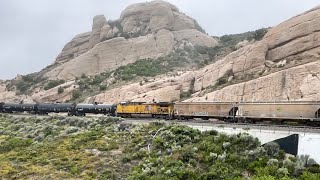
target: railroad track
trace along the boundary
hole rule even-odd
[[[241,128],[245,130],[255,129],[276,131],[277,130],[281,131],[296,132],[303,132],[320,133],[320,127],[307,126],[295,125],[284,125],[268,123],[258,123],[254,124],[250,123],[230,123],[214,120],[216,121],[208,120],[175,120],[173,121],[166,121],[164,122],[171,123],[175,123],[192,126],[215,127],[224,128]],[[164,120],[158,119],[154,120],[156,119],[141,118],[137,119],[133,118],[128,118],[124,121],[129,123],[132,122],[140,124],[138,123],[146,123],[163,121]]]
[[[260,123],[260,122],[255,124],[249,123],[230,123],[222,121],[209,119],[211,120],[198,120],[194,119],[188,120],[173,120],[171,121],[159,119],[145,118],[124,118],[124,122],[145,123],[156,122],[160,121],[164,121],[168,123],[177,123],[185,125],[204,126],[213,126],[221,128],[232,128],[253,129],[274,130],[294,131],[305,132],[311,132],[320,133],[320,127],[307,126],[297,125],[288,125],[269,123]],[[39,117],[43,118],[53,116],[58,116],[67,117],[67,115],[61,115],[63,114],[57,115],[59,114],[41,115],[27,114],[19,113],[15,113],[13,114],[8,114],[6,115],[15,117],[24,116],[32,116]],[[103,117],[105,116],[88,115],[90,116],[80,117],[77,118],[86,118]]]

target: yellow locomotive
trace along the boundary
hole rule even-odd
[[[162,118],[169,119],[173,114],[174,105],[173,103],[163,102],[154,103],[136,102],[122,102],[117,105],[117,110],[116,112],[117,116],[122,117],[132,117],[135,115],[147,115],[156,118]]]

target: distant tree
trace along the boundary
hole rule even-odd
[[[253,34],[253,38],[258,41],[262,39],[267,32],[267,29],[264,28],[256,30]]]

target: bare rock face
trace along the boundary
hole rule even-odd
[[[175,41],[173,36],[171,32],[167,30],[160,30],[157,34],[153,35],[153,34],[148,35],[130,39],[126,39],[122,37],[116,38],[102,42],[98,44],[93,48],[84,54],[78,57],[67,62],[47,73],[47,76],[52,77],[63,79],[72,79],[83,74],[91,74],[114,70],[119,67],[132,63],[139,59],[150,58],[157,58],[166,55],[171,52],[174,46]]]
[[[204,46],[208,47],[212,47],[217,44],[216,40],[212,38],[209,38],[208,35],[204,34],[201,32],[195,29],[183,29],[185,30],[173,31],[173,36],[174,36],[176,41],[180,42],[184,40],[184,41],[191,42],[192,45]]]
[[[181,92],[189,91],[192,86],[190,86],[190,83],[194,77],[194,72],[186,72],[179,76],[173,77],[165,77],[157,79],[151,82],[146,82],[142,84],[138,83],[131,84],[110,90],[96,96],[87,99],[86,102],[90,103],[94,102],[107,103],[118,103],[122,101],[126,101],[147,102],[157,101],[158,102],[170,102],[179,101]]]
[[[237,49],[243,48],[243,47],[247,46],[250,42],[248,40],[244,40],[244,41],[237,43],[238,44],[234,47]]]
[[[188,101],[196,102],[215,101],[234,101],[238,102],[243,101],[276,101],[274,100],[293,101],[299,100],[308,101],[314,101],[320,99],[320,93],[318,89],[320,88],[320,83],[319,79],[320,75],[320,62],[314,62],[281,71],[243,83],[232,85],[208,94],[202,97],[198,97],[189,99]]]
[[[64,102],[72,97],[72,93],[77,87],[78,89],[78,85],[75,84],[75,81],[70,81],[65,83],[51,89],[44,91],[39,91],[35,93],[31,96],[36,102]],[[63,92],[59,94],[58,91],[59,87],[63,88],[64,90]]]
[[[112,27],[108,24],[105,24],[101,29],[100,36],[100,40],[101,42],[107,39],[109,39],[113,38],[115,34],[116,34],[118,30],[116,28],[115,31],[116,32],[114,32]],[[115,28],[117,27],[113,27]]]
[[[132,5],[126,8],[122,14],[120,18],[121,20],[121,24],[123,28],[123,32],[129,35],[140,34],[145,35],[158,30],[162,29],[173,30],[173,25],[175,21],[174,12],[178,12],[177,8],[169,3],[162,1],[153,1],[149,3],[141,3]]]
[[[25,103],[33,103],[34,101],[30,96],[24,95],[17,95],[15,91],[7,91],[6,88],[6,83],[4,82],[0,82],[0,102],[5,102],[20,103],[22,100]]]
[[[269,51],[267,55],[267,59],[274,60],[279,60],[292,55],[313,49],[319,47],[320,15],[320,6],[313,9],[290,19],[273,28],[266,34],[265,38],[268,44]]]
[[[301,14],[286,21],[271,29],[262,40],[252,44],[247,45],[232,53],[215,63],[204,68],[197,73],[194,91],[199,91],[210,86],[216,85],[223,78],[228,78],[232,76],[238,79],[249,76],[253,77],[259,77],[267,69],[272,69],[277,72],[277,68],[293,67],[297,65],[319,60],[320,26],[320,11],[319,7],[302,14]]]
[[[103,16],[105,15],[97,15],[99,16],[95,16],[93,19],[92,31],[90,36],[89,43],[89,49],[90,49],[96,45],[96,44],[100,42],[100,35],[103,27],[106,26],[107,26],[107,22],[105,17]]]
[[[83,33],[76,36],[68,43],[65,45],[62,51],[58,56],[56,59],[56,63],[62,63],[72,59],[88,51],[89,49],[89,41],[91,33],[92,32],[86,32],[88,33]]]
[[[130,6],[123,11],[119,20],[111,21],[107,21],[103,15],[95,16],[93,20],[93,24],[91,32],[78,35],[67,44],[56,60],[55,64],[45,72],[45,76],[51,79],[60,79],[71,80],[84,74],[94,74],[113,70],[117,68],[134,62],[140,59],[149,58],[154,59],[169,54],[181,41],[185,41],[189,42],[193,45],[213,47],[218,44],[215,39],[201,32],[201,29],[195,20],[183,14],[173,5],[165,1],[157,0],[155,1],[135,4]]]

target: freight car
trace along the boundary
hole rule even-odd
[[[87,112],[88,113],[97,114],[102,114],[106,115],[115,116],[116,106],[117,105],[109,104],[98,104],[94,103],[96,104],[77,104],[75,107],[75,114],[71,114],[73,115],[80,116],[85,116]]]
[[[30,104],[16,103],[2,103],[2,112],[8,113],[21,112],[33,112],[35,111],[35,107],[34,104]]]
[[[40,114],[57,113],[68,113],[68,115],[75,114],[75,104],[69,103],[40,103],[35,105],[35,110],[36,114]]]
[[[4,102],[0,102],[0,113],[3,112],[3,108]]]
[[[184,119],[201,118],[205,120],[207,120],[210,118],[214,118],[222,120],[226,120],[231,121],[235,119],[236,113],[238,109],[237,103],[227,102],[222,102],[204,103],[182,102],[178,103],[175,103],[174,108],[174,117],[178,119]]]
[[[99,114],[103,114],[113,116],[115,116],[116,106],[117,105],[100,104],[94,103],[96,104],[86,104],[64,103],[38,103],[34,104],[14,103],[0,103],[0,112],[7,113],[22,112],[20,113],[27,112],[34,114],[45,115],[46,115],[50,113],[68,113],[68,116],[85,116],[87,112],[88,113]]]
[[[274,121],[282,123],[285,121],[296,121],[300,123],[316,124],[320,125],[320,102],[254,102],[250,103],[240,102],[241,103],[227,102],[193,103],[175,103],[174,108],[174,117],[178,119],[186,119],[199,118],[206,119],[213,118],[223,120],[229,122],[245,122],[254,123],[258,121]]]
[[[238,104],[238,110],[237,119],[242,122],[252,122],[268,120],[283,122],[288,120],[292,121],[296,121],[302,123],[319,124],[320,120],[320,103],[318,102],[265,102],[245,103],[243,102]]]
[[[135,102],[122,102],[117,105],[117,110],[116,112],[117,116],[122,117],[132,117],[136,115],[149,115],[150,117],[159,118],[171,119],[173,114],[173,108],[174,104],[173,103],[163,102],[155,103]]]

